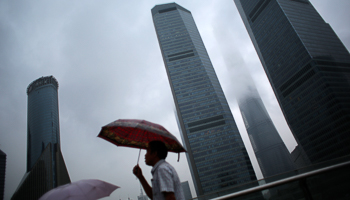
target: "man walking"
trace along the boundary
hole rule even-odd
[[[148,197],[154,200],[185,200],[183,191],[181,185],[180,180],[174,168],[170,164],[165,161],[166,156],[167,158],[168,151],[164,143],[160,141],[151,141],[148,145],[147,151],[145,157],[145,163],[148,165],[153,167],[151,171],[153,177],[152,182],[152,188],[143,176],[141,168],[137,164],[133,169],[133,173],[140,181]]]

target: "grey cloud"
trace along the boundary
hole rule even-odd
[[[140,190],[140,184],[130,172],[136,162],[139,150],[116,146],[96,137],[102,126],[118,118],[135,118],[144,119],[161,124],[180,139],[179,133],[173,110],[174,104],[154,28],[150,10],[156,4],[169,3],[165,0],[157,1],[114,1],[110,0],[92,1],[12,1],[5,0],[0,3],[0,147],[7,155],[7,166],[5,200],[10,199],[25,171],[26,159],[26,128],[27,102],[26,87],[34,80],[42,76],[52,75],[56,77],[59,83],[59,96],[61,147],[72,181],[89,178],[101,179],[122,186],[109,199],[125,199],[129,196],[135,200]],[[234,114],[238,112],[235,103],[236,88],[232,87],[241,85],[233,82],[232,77],[240,71],[238,67],[247,68],[252,76],[271,116],[279,130],[283,130],[281,114],[277,103],[243,24],[232,0],[207,2],[182,0],[176,2],[192,12],[204,42]],[[344,20],[349,18],[347,11],[349,4],[347,0],[339,0],[337,5],[324,0],[311,1],[339,35],[345,45],[349,48],[349,25],[344,25]],[[170,154],[167,160],[176,167],[182,181],[188,180],[193,187],[186,159],[183,153],[178,164],[176,154]],[[142,151],[140,164],[148,181],[151,177],[150,172],[151,168],[144,164],[144,151]],[[243,123],[238,118],[239,127]]]

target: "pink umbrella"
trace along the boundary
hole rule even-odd
[[[42,196],[39,200],[94,200],[108,196],[115,190],[120,187],[100,180],[92,179],[88,179],[86,180],[82,180],[78,181],[58,187],[49,191]]]

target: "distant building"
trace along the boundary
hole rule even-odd
[[[12,198],[12,200],[32,200],[30,199],[36,200],[48,191],[58,186],[69,183],[71,182],[69,176],[66,166],[64,162],[60,147],[59,113],[58,104],[58,83],[53,76],[38,78],[30,84],[27,89],[28,100],[27,133],[27,170]]]
[[[186,155],[196,191],[198,196],[213,193],[216,195],[223,195],[229,192],[227,189],[256,180],[254,171],[238,129],[205,47],[190,11],[175,3],[156,5],[151,11],[155,28],[168,77],[171,88],[176,109],[177,118],[181,134],[182,140],[187,151]],[[222,193],[218,193],[221,189]]]
[[[291,156],[292,160],[294,163],[296,167],[296,168],[300,168],[311,165],[311,163],[307,156],[302,148],[298,145],[299,146],[296,146],[294,150],[291,152]]]
[[[182,186],[184,192],[185,200],[188,200],[193,198],[192,195],[188,181],[184,181],[186,182],[181,182],[181,186]]]
[[[5,183],[6,167],[6,155],[0,148],[0,200],[3,200],[4,196]]]
[[[294,164],[292,161],[291,156],[287,148],[274,125],[254,85],[251,85],[246,87],[245,95],[238,99],[238,103],[246,129],[250,140],[259,165],[261,170],[264,177],[265,178],[290,171],[294,170]]]
[[[295,138],[312,164],[350,155],[350,69],[350,54],[329,24],[325,22],[309,0],[234,0],[259,57],[289,126]],[[343,20],[341,15],[338,20]]]
[[[140,195],[138,196],[138,200],[149,200],[148,196],[143,194],[143,192],[141,182],[140,183]]]
[[[138,195],[138,200],[149,200],[148,196],[143,194],[139,196]]]

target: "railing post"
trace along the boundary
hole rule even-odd
[[[305,197],[305,200],[313,200],[313,198],[311,194],[305,178],[299,180],[299,185],[302,190]]]

